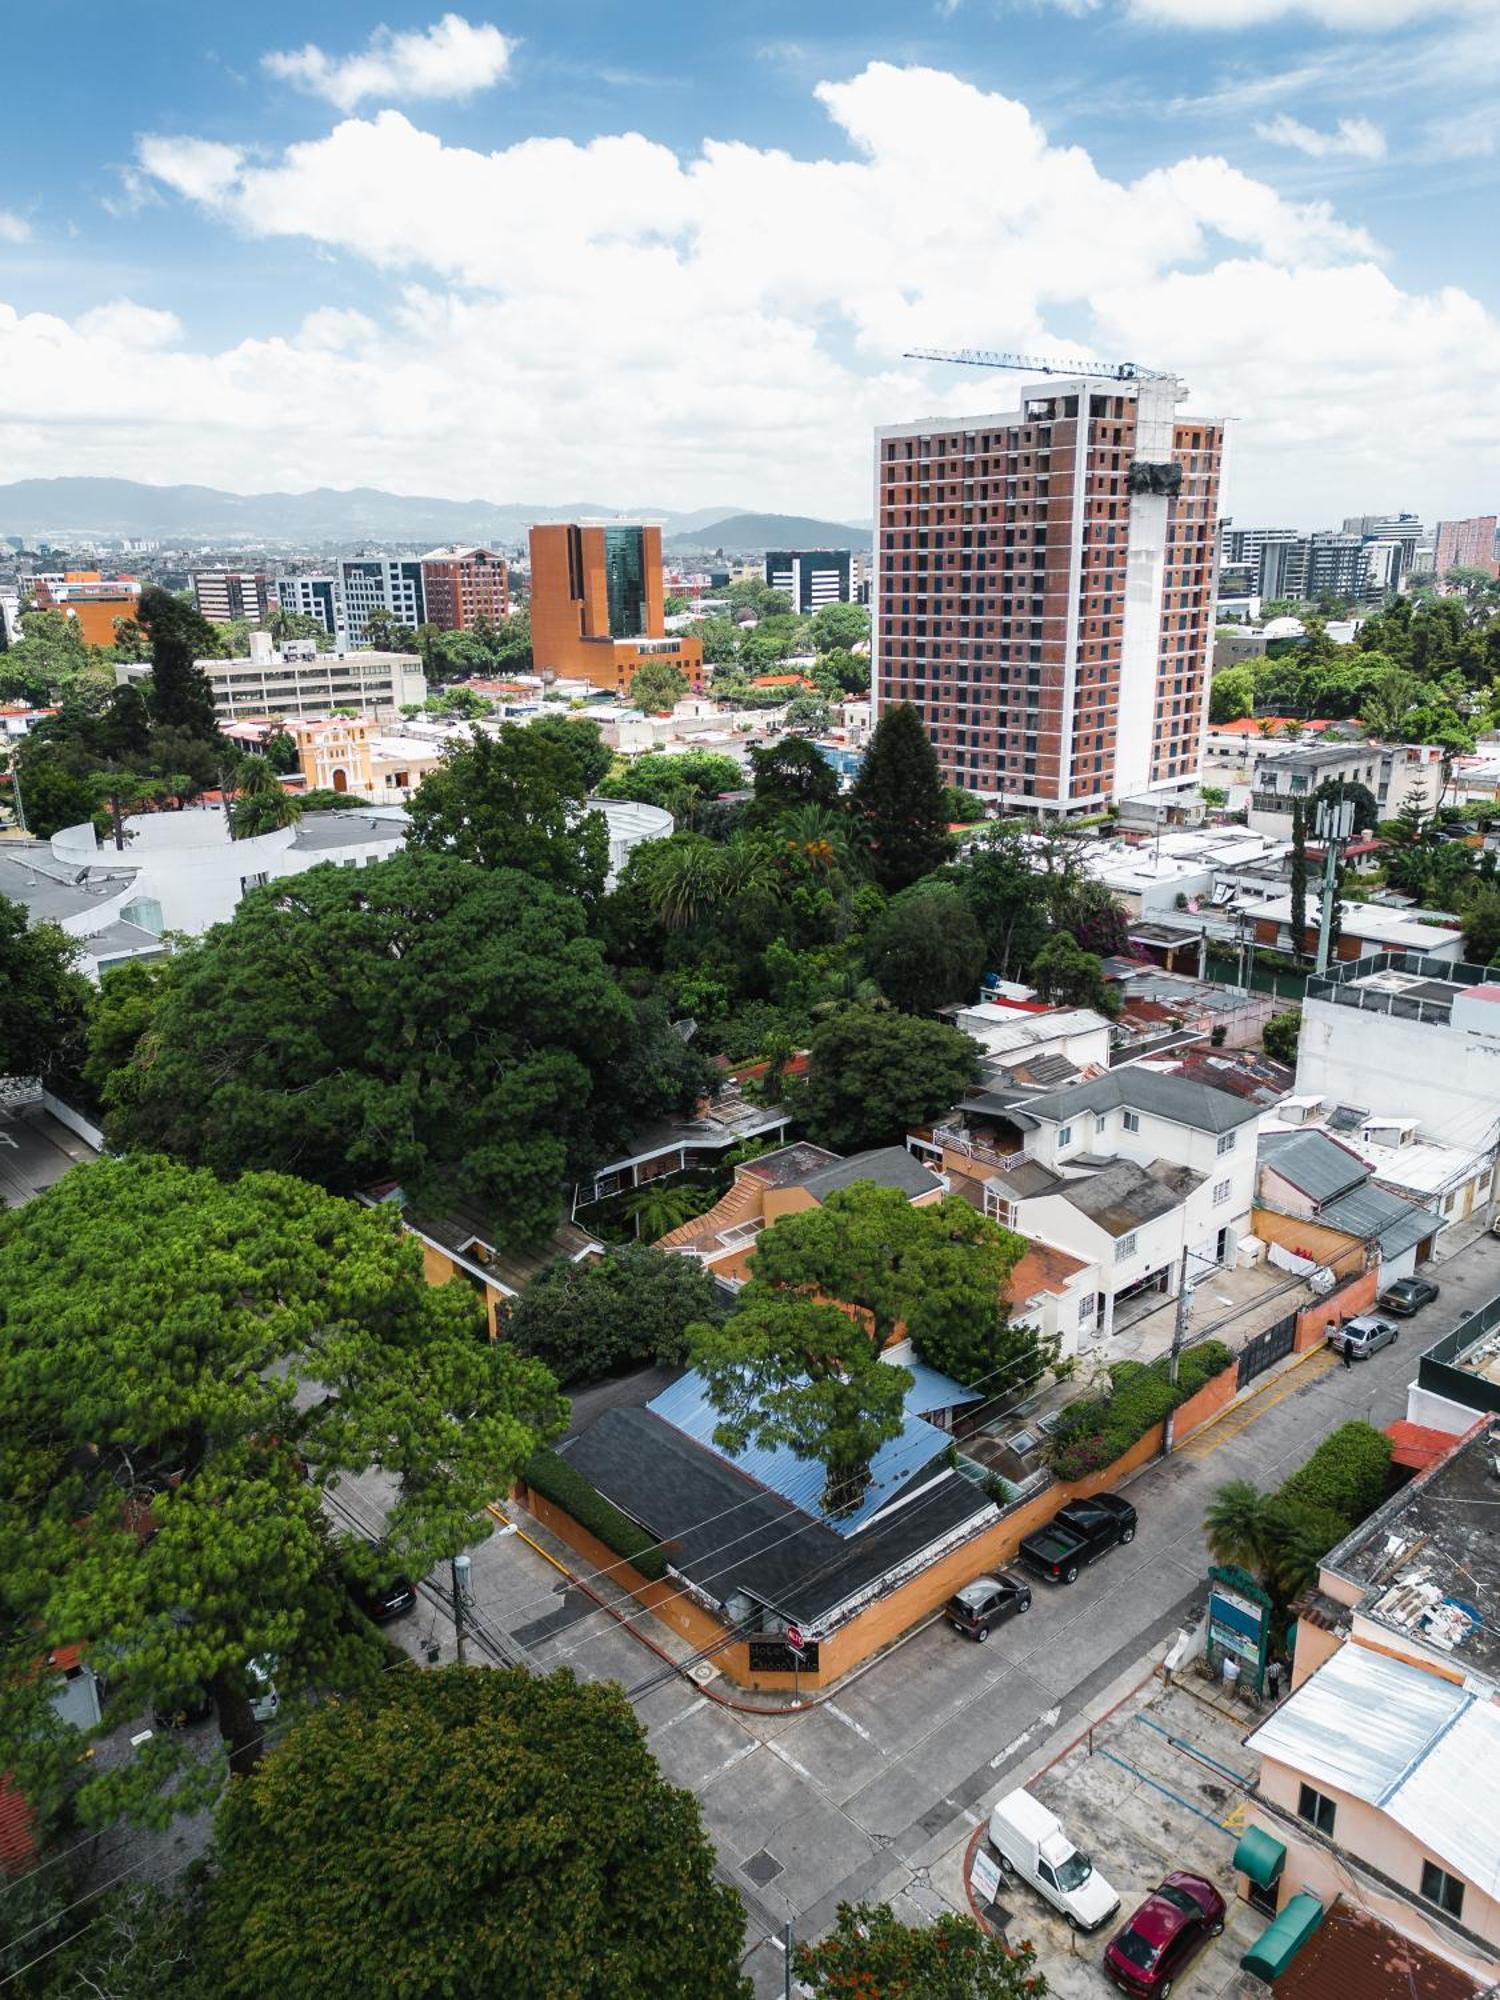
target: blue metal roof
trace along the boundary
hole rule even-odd
[[[714,1428],[723,1420],[709,1400],[702,1376],[690,1370],[646,1405],[651,1412],[792,1505],[848,1538],[868,1523],[892,1495],[948,1449],[951,1441],[947,1433],[916,1415],[907,1414],[901,1433],[881,1447],[871,1463],[871,1480],[857,1508],[837,1518],[826,1515],[820,1504],[827,1473],[821,1461],[800,1458],[786,1446],[764,1447],[752,1444],[739,1453],[724,1452],[714,1441]],[[926,1374],[947,1383],[936,1371],[925,1370]],[[951,1385],[961,1400],[964,1392]]]
[[[900,1362],[914,1377],[913,1385],[905,1398],[904,1409],[907,1416],[925,1416],[935,1411],[983,1400],[980,1393],[965,1387],[954,1379],[918,1360],[912,1359]]]

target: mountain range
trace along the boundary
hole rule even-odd
[[[665,546],[673,552],[719,548],[744,549],[836,541],[842,546],[869,546],[868,532],[795,516],[751,513],[722,505],[683,512],[653,507],[621,508],[587,499],[553,506],[401,495],[373,488],[239,494],[203,485],[153,485],[125,479],[65,476],[0,483],[0,536],[48,537],[65,546],[70,536],[275,544],[390,542],[521,542],[531,522],[610,518],[661,522]]]

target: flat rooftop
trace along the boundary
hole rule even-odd
[[[1382,1506],[1324,1560],[1323,1569],[1363,1587],[1360,1615],[1452,1658],[1454,1665],[1500,1680],[1500,1542],[1494,1533],[1495,1507],[1500,1491],[1492,1470],[1492,1455],[1500,1446],[1500,1422],[1475,1420],[1477,1427],[1448,1454]]]
[[[73,1165],[93,1161],[99,1156],[93,1147],[59,1122],[38,1102],[0,1109],[0,1206],[20,1207],[57,1181]]]

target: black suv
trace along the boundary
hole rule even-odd
[[[986,1642],[992,1630],[1010,1617],[1029,1610],[1032,1599],[1030,1586],[1023,1579],[1003,1571],[995,1575],[983,1575],[961,1589],[947,1604],[944,1614],[954,1630],[982,1644]]]
[[[391,1566],[384,1542],[370,1544],[374,1563],[374,1576],[356,1575],[349,1566],[344,1571],[345,1586],[352,1601],[365,1616],[378,1624],[387,1622],[409,1610],[416,1602],[415,1586],[409,1578]]]
[[[1047,1526],[1022,1539],[1018,1552],[1026,1566],[1051,1581],[1072,1584],[1081,1569],[1115,1546],[1133,1540],[1138,1517],[1134,1506],[1114,1494],[1104,1493],[1067,1503]]]

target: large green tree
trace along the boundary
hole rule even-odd
[[[343,1192],[390,1175],[419,1203],[438,1204],[455,1194],[487,1205],[507,1241],[541,1238],[552,1228],[567,1167],[611,1134],[591,1121],[597,1080],[612,1091],[614,1070],[640,1061],[640,1023],[591,937],[579,901],[511,869],[479,869],[445,855],[417,852],[354,871],[327,866],[249,892],[231,920],[182,950],[131,1061],[104,1085],[111,1144],[173,1153],[228,1173],[247,1167],[295,1170]],[[629,1106],[633,1118],[648,1118],[678,1107],[656,1099]]]
[[[53,1805],[78,1768],[48,1724],[47,1684],[34,1672],[37,1652],[76,1643],[110,1687],[104,1726],[211,1695],[234,1770],[251,1769],[260,1749],[246,1689],[247,1663],[272,1655],[283,1694],[340,1686],[379,1669],[380,1649],[351,1625],[335,1582],[317,1482],[379,1466],[397,1482],[387,1530],[392,1555],[417,1575],[487,1532],[486,1504],[565,1420],[565,1404],[545,1367],[482,1337],[482,1314],[467,1286],[427,1284],[418,1248],[391,1213],[367,1210],[290,1176],[247,1174],[232,1185],[173,1161],[147,1156],[76,1167],[26,1207],[0,1213],[0,1594],[7,1634],[35,1635],[8,1649],[0,1702],[0,1758],[34,1800]],[[78,1805],[85,1818],[190,1808],[202,1795],[169,1735],[159,1735],[132,1757],[84,1780]],[[159,1787],[178,1774],[183,1788],[163,1806]]]
[[[928,880],[894,898],[866,935],[866,958],[869,971],[893,1004],[911,1013],[928,1013],[953,1000],[973,1001],[984,957],[983,941],[972,911],[957,885]]]
[[[813,643],[820,654],[852,648],[868,640],[870,635],[870,613],[867,606],[838,602],[823,605],[812,616],[810,626]]]
[[[714,1855],[692,1794],[664,1782],[624,1694],[612,1685],[579,1685],[571,1675],[453,1668],[390,1673],[373,1692],[314,1713],[222,1807],[203,1937],[217,1991],[234,2000],[283,1993],[305,2000],[342,2000],[356,1992],[508,1996],[521,2000],[749,2000],[739,1969],[745,1916],[734,1890],[716,1881]]]
[[[150,705],[155,722],[181,728],[207,741],[217,741],[219,732],[210,684],[195,661],[216,655],[217,643],[213,627],[190,605],[173,593],[151,586],[141,593],[137,617],[150,639],[152,664]]]
[[[688,680],[679,667],[669,659],[647,659],[639,665],[632,676],[629,694],[630,702],[644,713],[670,713],[689,691]]]
[[[1068,932],[1057,932],[1032,957],[1028,978],[1044,998],[1062,1005],[1092,1008],[1112,1018],[1120,1008],[1118,989],[1105,979],[1099,956],[1082,948]]]
[[[902,1141],[907,1131],[944,1113],[980,1075],[980,1051],[973,1039],[941,1023],[862,1007],[847,1009],[820,1024],[810,1040],[808,1074],[795,1102],[813,1138],[843,1153]]]
[[[971,1917],[944,1910],[932,1925],[902,1924],[887,1905],[839,1904],[835,1927],[817,1942],[797,1945],[794,1970],[805,1991],[821,2000],[1042,2000],[1050,1990],[1044,1977],[1035,1970],[1035,1952],[1029,1943],[1014,1944],[985,1930]]]
[[[564,1385],[607,1375],[625,1366],[647,1361],[678,1362],[684,1357],[687,1326],[723,1318],[722,1296],[709,1273],[698,1262],[636,1243],[611,1250],[600,1260],[580,1265],[562,1258],[549,1265],[507,1309],[504,1334],[519,1351],[544,1361]]]
[[[0,1078],[49,1078],[60,1066],[81,1056],[90,998],[89,982],[77,969],[78,945],[53,923],[30,924],[24,908],[0,896]]]
[[[440,767],[427,776],[408,806],[409,849],[452,855],[487,869],[515,869],[572,894],[591,898],[601,893],[608,864],[608,832],[602,815],[585,810],[588,789],[581,760],[551,735],[508,723],[496,735],[480,734],[447,752]]]
[[[784,811],[810,805],[834,808],[839,800],[838,776],[830,763],[814,745],[798,737],[784,737],[768,745],[753,747],[750,754],[754,773],[755,813],[761,819],[773,818]]]
[[[1031,1329],[1009,1329],[1002,1296],[1008,1277],[1027,1246],[1024,1238],[982,1215],[956,1195],[919,1208],[899,1189],[859,1182],[831,1193],[821,1206],[785,1217],[757,1239],[753,1279],[778,1291],[836,1300],[859,1309],[877,1354],[904,1330],[927,1361],[971,1385],[1007,1364],[1014,1380],[1037,1345]]]
[[[714,1437],[724,1450],[782,1446],[825,1467],[824,1509],[835,1516],[855,1509],[869,1483],[871,1461],[882,1445],[902,1433],[904,1397],[912,1382],[910,1371],[887,1363],[851,1314],[834,1304],[753,1282],[741,1292],[739,1309],[727,1325],[699,1323],[689,1329],[689,1357],[705,1380],[710,1401],[721,1416]]]
[[[849,802],[869,846],[875,877],[888,892],[902,889],[939,866],[949,853],[943,782],[936,754],[916,708],[907,702],[887,707],[873,733]]]
[[[613,761],[613,754],[604,742],[599,724],[583,717],[564,714],[544,714],[527,723],[528,732],[543,741],[555,744],[563,750],[573,768],[579,795],[585,796],[595,791],[610,769]]]

